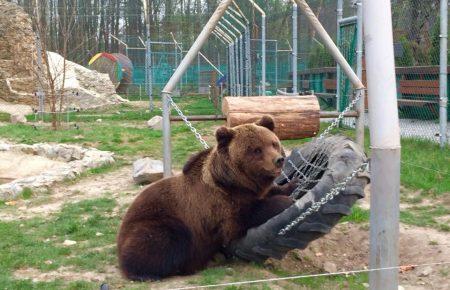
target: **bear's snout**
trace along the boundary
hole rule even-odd
[[[285,160],[283,156],[278,156],[280,157],[277,157],[273,160],[274,164],[277,168],[281,168],[283,166],[284,162],[284,160]]]

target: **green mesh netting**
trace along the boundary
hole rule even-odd
[[[357,32],[357,28],[356,23],[348,23],[350,24],[341,25],[340,29],[340,33],[341,37],[338,41],[338,45],[343,55],[348,62],[355,71],[356,69],[356,50]],[[339,107],[339,111],[344,110],[348,105],[351,100],[352,96],[352,86],[347,76],[346,76],[341,69],[340,78],[340,89],[339,96],[340,94]]]

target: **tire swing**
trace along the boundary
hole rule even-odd
[[[327,234],[338,222],[342,217],[350,214],[352,205],[359,199],[364,197],[364,188],[370,181],[366,166],[367,158],[363,150],[354,142],[344,136],[332,136],[323,138],[317,138],[300,148],[293,150],[291,154],[286,160],[283,170],[284,174],[274,181],[281,186],[293,179],[298,180],[298,186],[291,196],[296,202],[283,212],[257,227],[249,229],[245,237],[232,243],[228,250],[232,254],[245,260],[262,262],[271,257],[281,259],[291,249],[305,249],[310,242]]]

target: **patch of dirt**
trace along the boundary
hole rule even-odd
[[[61,166],[65,164],[65,162],[54,160],[49,159],[41,156],[21,153],[10,151],[0,152],[0,160],[2,160],[0,163],[0,178],[9,179],[14,179],[26,177],[40,174],[45,171],[49,169],[53,169]]]
[[[297,250],[292,251],[281,261],[271,259],[266,262],[268,266],[294,273],[316,273],[323,270],[325,262],[330,262],[336,265],[337,271],[342,271],[366,269],[369,261],[369,233],[368,226],[349,223],[342,223],[335,227],[330,234],[311,243],[308,248],[303,251]],[[449,261],[450,253],[450,234],[427,228],[400,225],[400,265],[416,265]],[[450,278],[444,274],[450,272],[450,264],[440,266],[433,266],[430,274],[424,277],[420,276],[425,267],[417,267],[416,269],[399,274],[400,284],[407,289],[437,289],[450,289]]]
[[[58,184],[52,188],[52,194],[45,197],[45,203],[38,203],[39,199],[33,200],[18,200],[11,209],[5,208],[0,213],[0,220],[8,221],[12,220],[29,219],[38,216],[47,216],[60,210],[64,204],[78,202],[83,200],[92,199],[103,197],[111,197],[115,198],[119,205],[130,203],[140,191],[141,189],[135,185],[132,179],[132,166],[125,166],[115,171],[107,173],[90,176],[82,179],[74,184]]]
[[[25,280],[29,279],[35,282],[46,282],[53,281],[59,279],[67,281],[79,281],[98,282],[102,282],[106,281],[107,277],[118,274],[116,269],[112,268],[107,270],[105,273],[101,273],[88,271],[77,271],[71,267],[61,267],[56,270],[47,272],[41,272],[40,270],[33,268],[28,268],[16,270],[13,274],[14,279]]]

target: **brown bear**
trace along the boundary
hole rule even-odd
[[[182,174],[161,180],[145,188],[130,206],[123,220],[118,237],[118,256],[121,270],[126,277],[133,280],[141,280],[158,279],[172,275],[190,274],[204,267],[213,255],[228,245],[232,241],[244,236],[249,228],[259,225],[281,212],[293,203],[289,195],[295,186],[295,182],[282,186],[273,185],[274,179],[279,175],[284,162],[284,154],[279,140],[273,132],[275,125],[272,117],[264,116],[257,123],[240,125],[232,128],[220,127],[216,132],[217,145],[193,155],[184,166]]]

